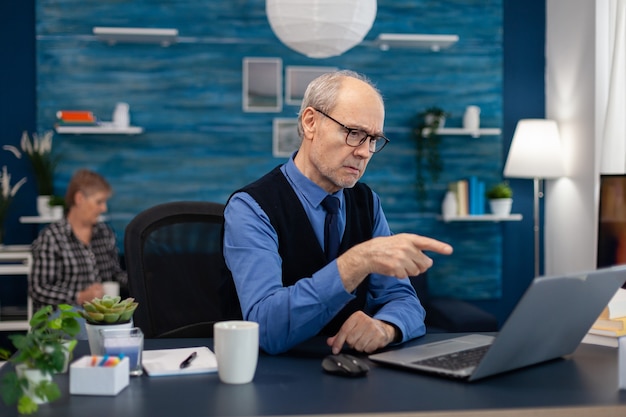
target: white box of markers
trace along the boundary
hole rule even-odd
[[[100,366],[103,356],[84,356],[70,364],[70,394],[77,395],[86,395],[115,396],[129,384],[129,361],[128,357],[124,357],[120,362],[113,366]]]

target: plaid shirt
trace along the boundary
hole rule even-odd
[[[96,282],[117,281],[126,285],[127,275],[120,267],[114,233],[105,223],[98,223],[94,226],[91,242],[88,246],[76,238],[67,219],[63,219],[46,227],[32,244],[33,265],[29,282],[29,292],[32,298],[34,311],[45,305],[57,305],[63,303],[76,305],[76,294]]]

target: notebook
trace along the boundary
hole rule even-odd
[[[535,278],[496,336],[472,334],[435,342],[368,355],[370,359],[376,362],[439,375],[472,381],[561,357],[574,351],[614,294],[626,282],[626,264],[592,271],[556,276]],[[450,363],[460,357],[477,356],[475,364],[465,365],[452,369]]]
[[[204,346],[198,347],[181,348],[152,350],[144,350],[142,354],[142,365],[147,374],[151,376],[184,375],[217,372],[217,363],[215,355],[208,347]],[[184,368],[180,368],[180,364],[194,352],[196,353],[196,357]]]

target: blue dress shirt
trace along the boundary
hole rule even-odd
[[[295,285],[284,287],[282,283],[281,259],[278,252],[278,237],[268,217],[255,200],[248,193],[240,192],[232,196],[225,210],[224,256],[235,282],[244,318],[259,323],[260,347],[270,354],[283,352],[316,335],[355,296],[345,290],[337,268],[336,260],[331,262],[311,276],[300,279]],[[402,342],[425,334],[424,318],[425,313],[409,280],[371,274],[365,312],[377,319],[392,323],[402,331]],[[305,210],[322,249],[325,213],[321,203],[327,193],[301,173],[296,166],[292,158],[280,168],[297,195]],[[374,237],[392,235],[381,206],[379,197],[374,193]],[[333,195],[340,199],[339,229],[343,231],[345,227],[345,201],[342,189]]]

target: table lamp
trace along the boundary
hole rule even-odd
[[[534,269],[535,277],[539,276],[540,270],[539,242],[540,228],[539,200],[543,195],[543,180],[564,176],[564,168],[560,138],[557,124],[554,120],[538,119],[523,119],[518,121],[504,169],[504,176],[512,178],[532,178],[534,182],[533,216],[534,220]]]

